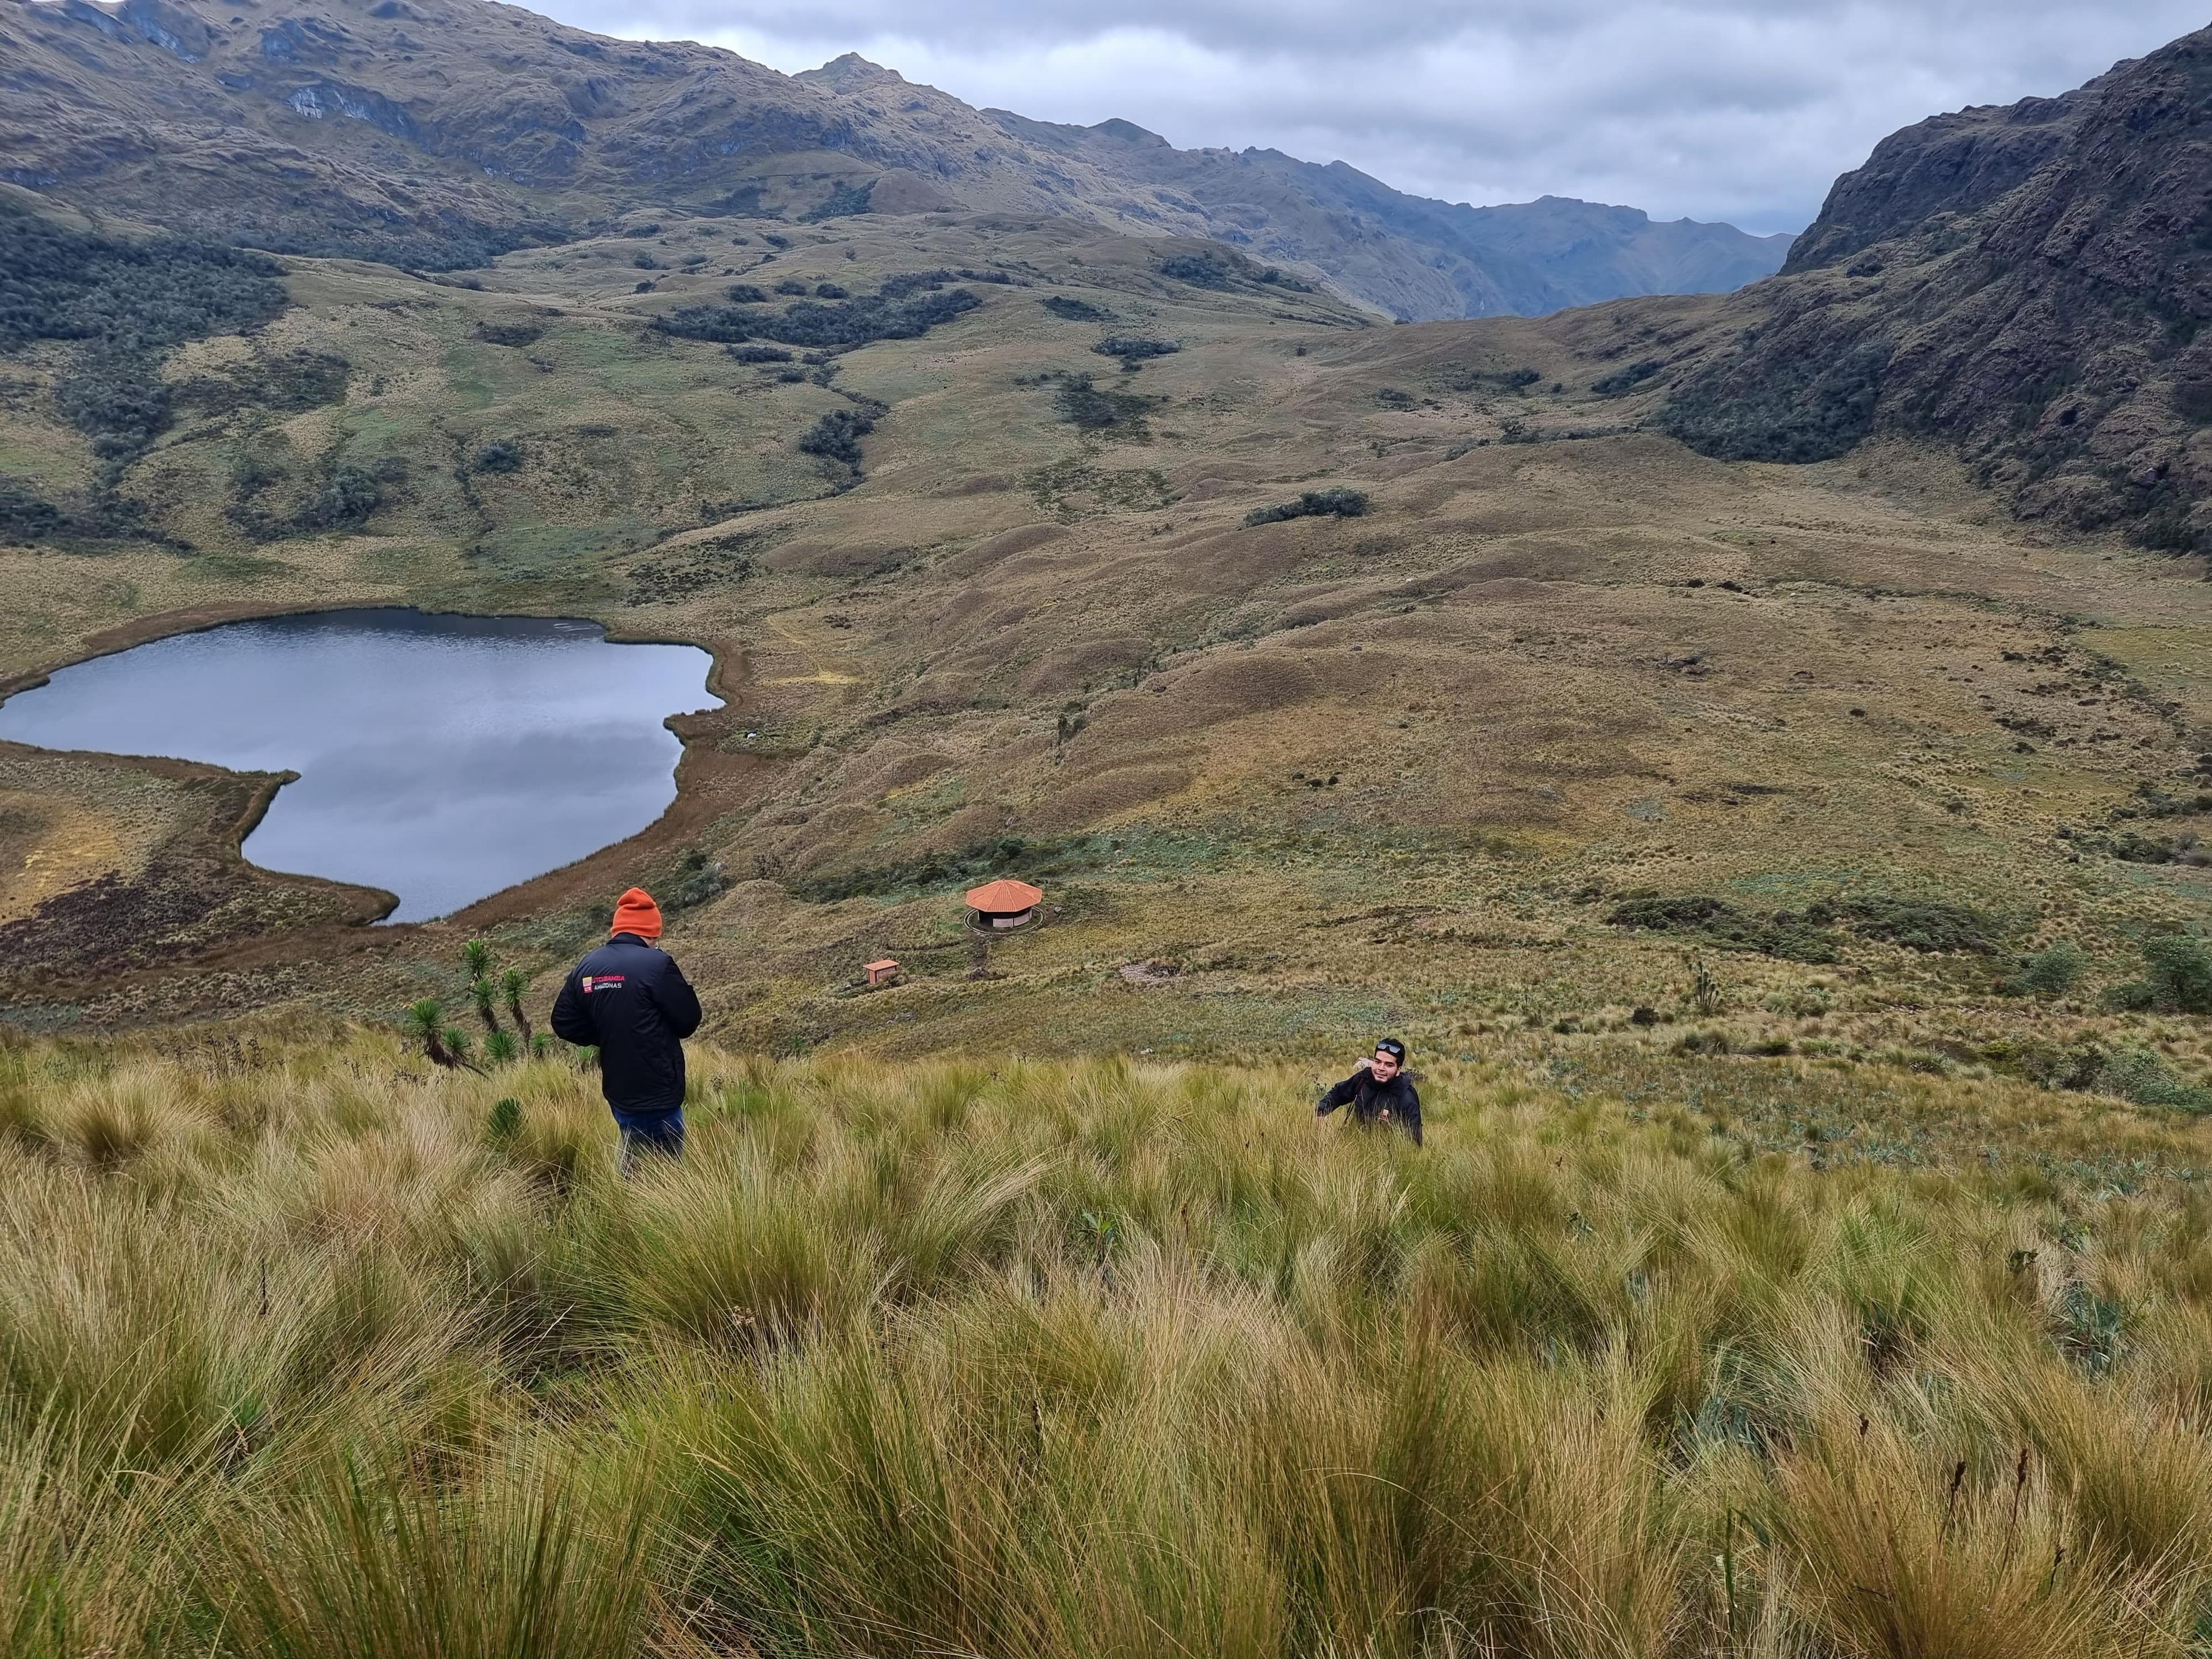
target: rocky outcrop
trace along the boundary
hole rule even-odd
[[[2212,30],[2204,30],[2115,70],[2068,96],[1936,118],[1885,139],[1864,167],[1839,179],[1781,276],[1742,296],[1746,327],[1734,349],[1682,378],[1662,418],[1692,447],[1718,456],[1796,460],[1837,455],[1871,431],[1891,430],[1942,438],[2020,514],[2085,528],[2122,526],[2142,545],[2212,552]]]

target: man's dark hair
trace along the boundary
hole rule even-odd
[[[1407,1052],[1405,1044],[1398,1039],[1387,1036],[1377,1041],[1375,1046],[1376,1052],[1388,1054],[1402,1064]]]

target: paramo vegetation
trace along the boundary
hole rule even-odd
[[[979,1064],[698,1056],[689,1162],[621,1183],[590,1078],[557,1059],[476,1073],[431,1067],[380,1035],[256,1036],[250,1029],[154,1045],[13,1043],[0,1058],[0,1645],[27,1657],[744,1654],[1941,1656],[2064,1659],[2202,1653],[2212,1599],[2212,1225],[2199,1121],[1983,1081],[1865,1072],[1852,1085],[1921,1141],[1917,1167],[1773,1156],[1745,1133],[1743,1067],[1693,1105],[1654,1110],[1601,1078],[1508,1060],[1431,1072],[1427,1151],[1313,1121],[1309,1074],[1109,1060]]]

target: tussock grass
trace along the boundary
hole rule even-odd
[[[1113,1059],[908,1063],[697,1055],[688,1161],[623,1183],[590,1080],[562,1061],[459,1073],[365,1034],[322,1048],[9,1048],[0,1066],[0,1634],[9,1654],[429,1659],[540,1655],[1530,1656],[2189,1656],[2212,1626],[2212,1208],[2188,1180],[2148,1176],[2130,1189],[1986,1159],[1816,1168],[1730,1136],[1723,1124],[1474,1067],[1431,1078],[1427,1150],[1314,1122],[1303,1075]],[[2127,1133],[2186,1164],[2198,1128],[2142,1118]]]

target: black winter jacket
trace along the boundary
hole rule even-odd
[[[1417,1146],[1422,1143],[1421,1105],[1417,1090],[1402,1072],[1387,1083],[1379,1083],[1364,1066],[1349,1078],[1329,1090],[1320,1101],[1316,1115],[1324,1116],[1348,1104],[1354,1121],[1364,1127],[1376,1127],[1385,1109],[1390,1114],[1389,1121],[1408,1134]]]
[[[571,1043],[598,1048],[605,1098],[617,1113],[657,1113],[680,1108],[685,1092],[685,1066],[680,1040],[695,1033],[702,1019],[701,1004],[672,957],[634,934],[623,933],[584,958],[564,982],[551,1014],[553,1033]]]

